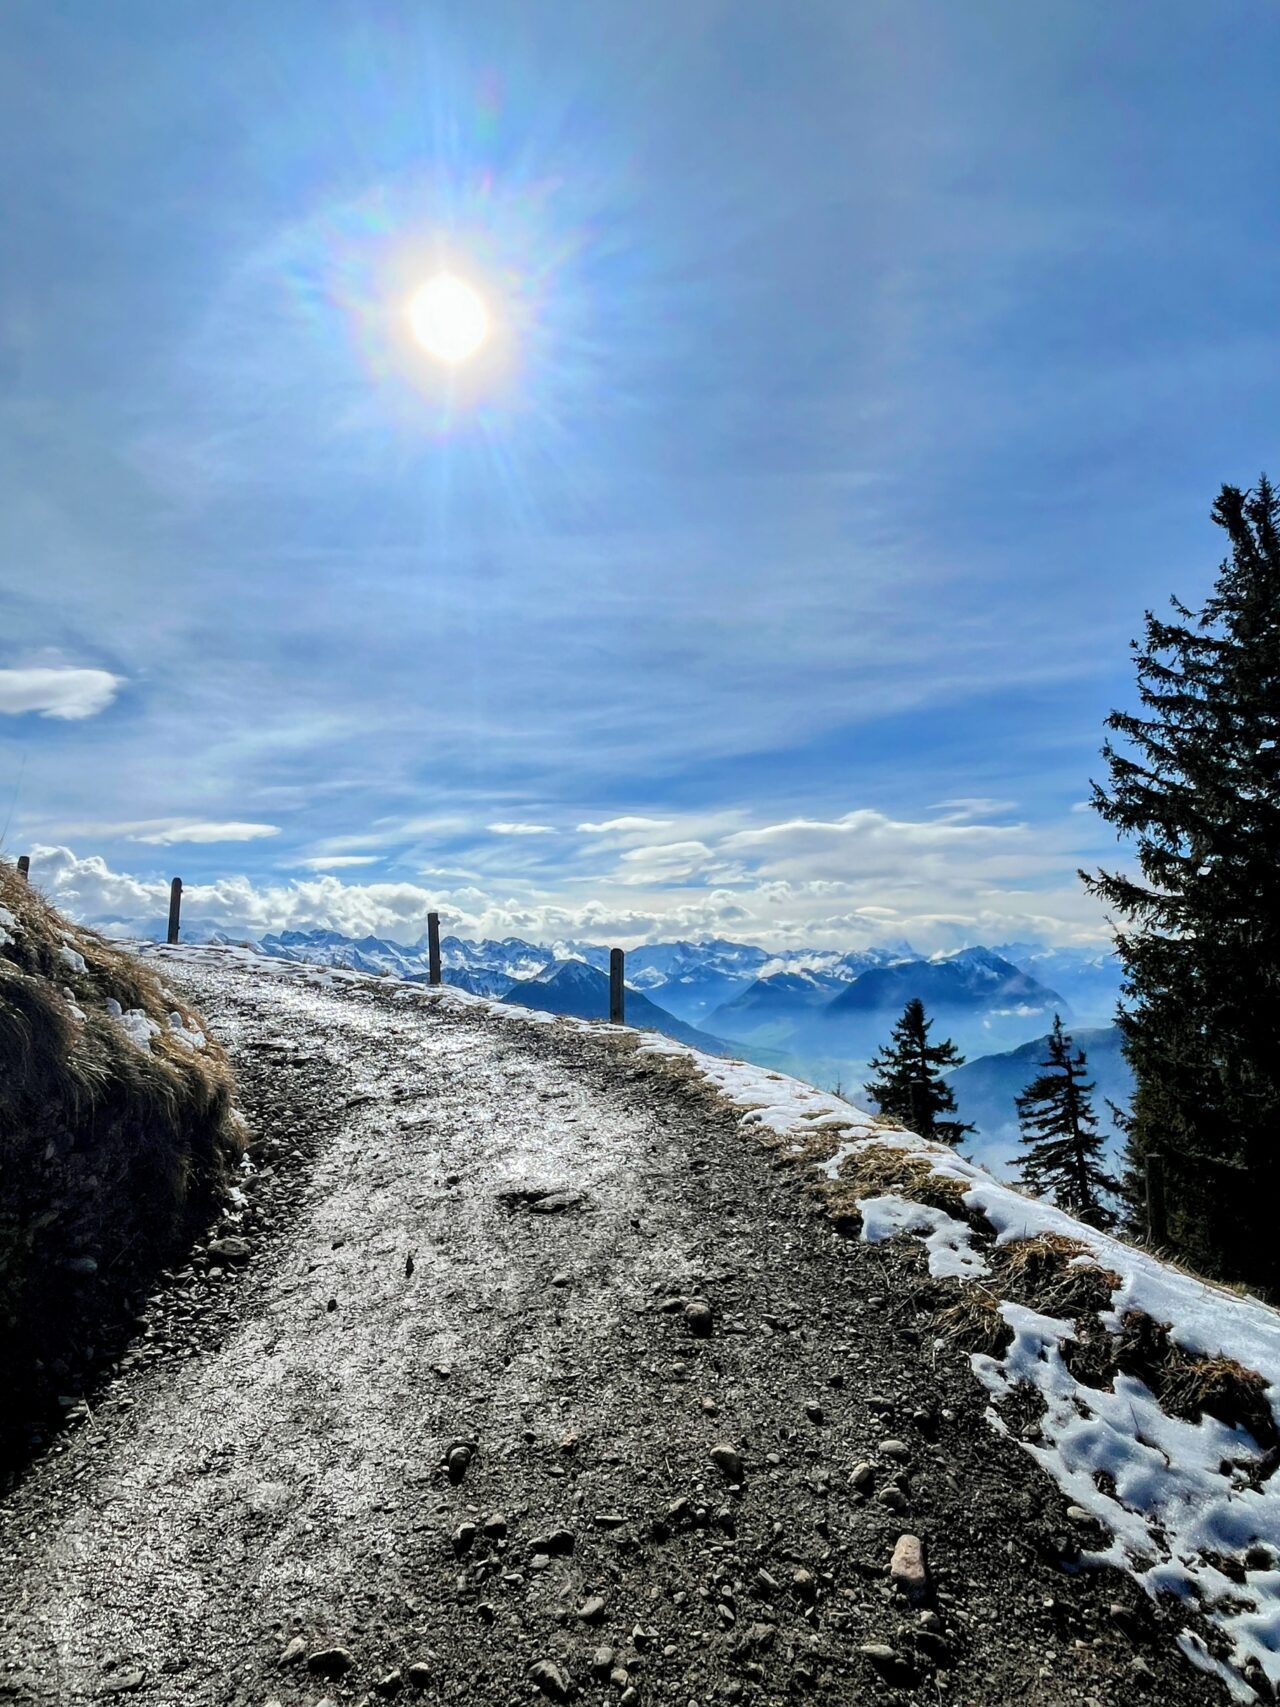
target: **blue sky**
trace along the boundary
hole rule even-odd
[[[1129,638],[1168,592],[1202,598],[1222,552],[1206,513],[1219,484],[1277,470],[1280,16],[1271,4],[757,3],[579,0],[197,6],[10,0],[0,24],[0,826],[10,853],[34,847],[51,893],[94,919],[152,919],[168,874],[181,871],[195,912],[253,926],[324,924],[415,937],[432,905],[463,930],[636,939],[675,932],[842,945],[905,937],[932,948],[1017,935],[1085,941],[1105,929],[1073,874],[1114,847],[1083,801],[1109,707],[1130,695]],[[407,334],[406,301],[441,264],[478,282],[498,329],[486,360],[446,381]]]

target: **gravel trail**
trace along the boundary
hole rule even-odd
[[[218,1229],[249,1244],[206,1248],[151,1301],[127,1358],[0,1506],[0,1698],[43,1703],[127,1699],[162,1707],[317,1707],[321,1701],[691,1703],[893,1702],[1194,1703],[1226,1698],[1174,1652],[1170,1625],[1125,1578],[1069,1569],[1077,1539],[1062,1498],[1022,1452],[990,1431],[964,1356],[933,1342],[933,1289],[917,1252],[845,1241],[698,1079],[609,1035],[462,1009],[406,986],[247,963],[228,952],[185,950],[167,961],[232,1052],[255,1142],[242,1223]],[[920,1538],[929,1580],[917,1593],[890,1580],[890,1558],[903,1535]]]

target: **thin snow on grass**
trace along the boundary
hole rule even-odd
[[[990,1272],[986,1260],[972,1247],[970,1226],[942,1210],[894,1195],[889,1194],[861,1199],[859,1207],[863,1220],[862,1238],[875,1245],[903,1232],[921,1235],[927,1252],[930,1273],[936,1277],[977,1278]]]

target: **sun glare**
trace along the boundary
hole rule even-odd
[[[409,321],[415,338],[428,354],[441,363],[451,366],[461,365],[475,356],[487,341],[491,331],[491,317],[484,299],[477,290],[463,279],[451,273],[441,273],[427,281],[412,297],[408,310]]]

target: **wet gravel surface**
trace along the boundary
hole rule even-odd
[[[169,965],[231,1049],[254,1139],[245,1205],[149,1303],[125,1359],[0,1506],[0,1699],[45,1703],[121,1699],[177,1707],[298,1707],[361,1701],[641,1704],[843,1702],[1203,1703],[1226,1696],[1176,1653],[1171,1624],[1122,1576],[1070,1569],[1078,1543],[1062,1497],[1021,1450],[992,1433],[964,1355],[934,1342],[935,1291],[916,1248],[872,1248],[839,1237],[795,1182],[698,1081],[605,1035],[457,1010],[398,984],[247,965],[216,951],[187,951]],[[920,1589],[891,1581],[889,1563],[902,1535],[920,1539],[929,1581]]]

